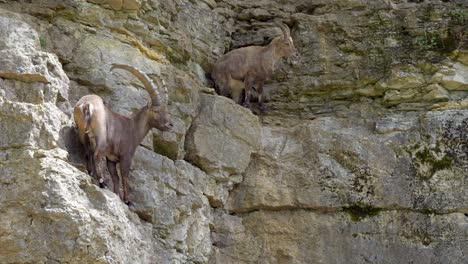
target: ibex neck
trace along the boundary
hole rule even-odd
[[[148,113],[148,108],[149,107],[145,106],[132,115],[131,117],[133,121],[135,132],[133,135],[137,145],[141,143],[141,142],[147,134],[150,129]]]
[[[275,47],[272,42],[269,45],[265,46],[263,51],[262,53],[263,57],[263,61],[267,62],[267,63],[271,69],[272,73],[275,70],[277,62],[281,59],[281,55],[277,52]]]

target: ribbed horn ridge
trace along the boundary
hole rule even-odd
[[[163,89],[162,93],[163,91],[162,101],[163,103],[168,104],[168,92],[167,87],[165,81],[158,75],[154,74],[150,76],[155,81],[156,81],[158,88],[162,89],[160,88],[162,87]]]
[[[134,75],[141,81],[148,92],[151,98],[151,101],[153,106],[157,106],[161,105],[160,97],[157,88],[154,83],[145,73],[138,69],[134,67],[129,65],[119,64],[112,64],[111,71],[116,68],[121,69],[127,70],[128,71]]]
[[[162,80],[162,82],[164,89],[164,95],[165,93],[164,100],[165,104],[168,104],[169,99],[168,90],[166,84],[164,80]]]
[[[288,26],[287,26],[283,23],[277,20],[275,20],[274,24],[278,26],[282,30],[283,34],[283,37],[285,40],[289,38],[290,36],[290,30]]]

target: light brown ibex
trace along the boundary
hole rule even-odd
[[[98,95],[87,95],[81,98],[76,104],[74,108],[74,119],[78,129],[79,140],[85,147],[87,163],[87,169],[89,173],[97,177],[100,187],[104,188],[102,158],[105,157],[107,161],[107,167],[112,179],[114,192],[120,196],[119,177],[117,171],[117,163],[119,163],[123,190],[123,201],[129,205],[127,180],[132,160],[136,149],[151,128],[157,128],[163,131],[166,131],[172,128],[170,117],[167,106],[168,101],[167,90],[165,90],[164,97],[161,97],[152,80],[143,72],[131,66],[119,64],[113,64],[111,70],[115,68],[127,70],[133,74],[143,83],[151,98],[151,104],[143,107],[128,117],[119,114],[112,111],[104,105],[103,100]]]
[[[282,58],[289,57],[297,52],[290,34],[290,29],[281,22],[275,21],[275,24],[281,28],[283,35],[275,38],[267,46],[249,46],[233,50],[222,56],[214,65],[211,75],[215,83],[215,88],[220,95],[230,97],[239,104],[242,104],[242,90],[245,94],[243,105],[248,108],[250,107],[250,89],[255,85],[261,110],[264,111],[265,107],[263,101],[263,86],[265,81],[271,78],[278,61]]]

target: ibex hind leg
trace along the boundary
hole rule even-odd
[[[89,175],[96,179],[97,175],[96,170],[96,166],[94,156],[94,152],[92,149],[90,140],[88,136],[86,134],[84,137],[84,144],[86,165],[87,171]]]
[[[244,90],[242,89],[233,89],[232,92],[232,97],[233,101],[234,101],[239,104],[242,105],[243,103],[244,94]]]
[[[243,104],[244,92],[244,84],[242,81],[231,79],[229,83],[229,86],[232,99],[237,103],[242,105]]]
[[[228,79],[228,81],[224,81],[220,82],[219,89],[219,94],[225,97],[229,98],[233,98],[233,95],[230,82]]]
[[[104,181],[103,161],[105,150],[106,150],[106,146],[102,144],[97,143],[97,145],[94,153],[94,157],[96,165],[97,177],[99,185],[102,188],[106,187],[106,185]],[[96,142],[99,142],[97,138],[96,137]]]

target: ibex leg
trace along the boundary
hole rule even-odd
[[[86,135],[82,138],[84,138],[84,144],[83,142],[85,152],[86,166],[88,174],[95,178],[97,177],[96,172],[96,166],[94,158],[94,151],[92,150],[90,140],[88,136]]]
[[[249,79],[251,78],[246,78],[244,81],[244,89],[245,95],[244,104],[243,102],[244,107],[249,108],[250,108],[251,89],[251,88],[253,84],[252,80]]]
[[[97,177],[99,184],[100,187],[104,189],[105,185],[103,177],[103,163],[102,158],[103,160],[103,154],[105,150],[105,146],[98,144],[95,151],[94,156],[97,169]]]
[[[107,159],[107,167],[110,175],[111,175],[113,183],[113,187],[114,193],[115,193],[120,196],[120,186],[119,177],[116,166],[118,164],[115,162],[111,161]]]
[[[130,205],[130,202],[128,196],[128,186],[127,181],[131,164],[131,163],[130,159],[121,159],[120,162],[120,169],[122,181],[123,193],[123,201],[128,205]]]
[[[265,112],[266,110],[266,106],[264,105],[263,88],[263,81],[261,82],[257,82],[257,90],[259,106],[261,112]]]

